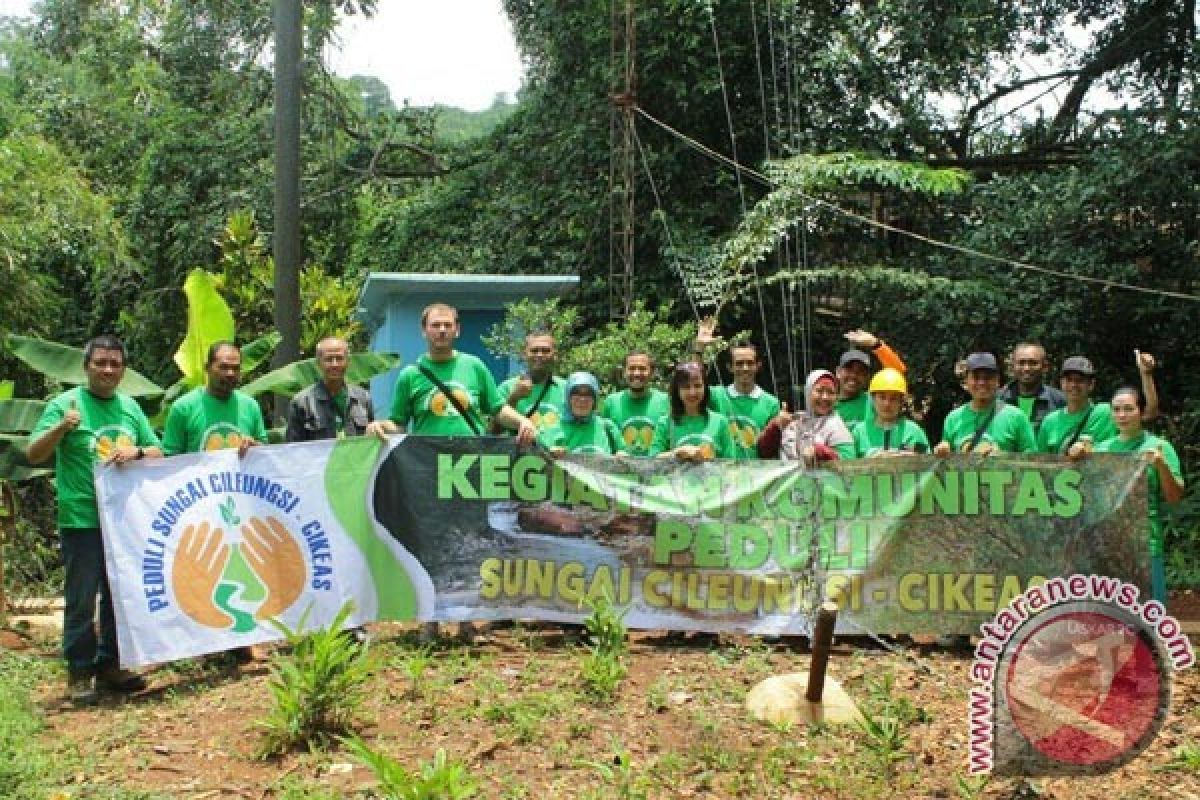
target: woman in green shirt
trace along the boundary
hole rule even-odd
[[[703,367],[694,361],[676,365],[669,388],[670,413],[657,421],[650,454],[661,457],[674,457],[682,461],[700,462],[717,458],[734,458],[736,453],[727,417],[721,413],[709,410],[710,390],[705,378]]]
[[[610,455],[620,452],[621,439],[615,424],[610,420],[595,413],[598,401],[599,387],[597,379],[590,372],[573,372],[564,383],[564,400],[558,424],[544,430],[538,436],[538,440],[555,455],[566,453]]]
[[[1095,446],[1095,452],[1120,453],[1138,453],[1148,463],[1151,576],[1152,598],[1162,603],[1166,603],[1165,565],[1163,547],[1163,503],[1175,504],[1184,497],[1184,484],[1179,458],[1171,443],[1143,430],[1142,419],[1145,403],[1142,393],[1135,387],[1123,387],[1116,390],[1111,400],[1112,413],[1119,434]]]
[[[907,384],[903,374],[893,368],[884,368],[875,374],[870,383],[869,391],[874,413],[866,418],[852,430],[856,458],[885,457],[918,453],[928,453],[930,448],[927,436],[918,424],[901,414],[907,395]]]

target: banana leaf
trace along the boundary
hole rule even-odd
[[[87,378],[83,363],[83,349],[31,337],[9,334],[7,338],[8,346],[13,355],[30,367],[56,382],[71,385],[86,385]],[[127,367],[121,383],[118,388],[122,393],[134,397],[155,397],[163,394],[164,389],[134,370]]]
[[[205,366],[209,347],[219,341],[234,341],[235,325],[231,311],[216,289],[213,276],[201,269],[190,271],[183,288],[188,303],[188,323],[186,336],[174,356],[174,361],[182,374],[184,383],[189,387],[199,386],[205,382]]]
[[[5,400],[12,399],[14,395],[15,384],[13,380],[4,380],[0,382],[0,400]]]
[[[28,399],[18,399],[16,400],[0,400],[0,432],[11,433],[29,433],[36,425],[47,404],[43,401]]]
[[[270,356],[283,337],[277,332],[271,332],[241,347],[241,355],[242,359],[241,372],[243,376],[250,374],[266,359]]]
[[[25,449],[28,439],[27,435],[9,434],[0,434],[0,481],[21,481],[42,475],[50,474],[54,471],[49,468],[30,465],[25,457]]]
[[[310,358],[276,369],[242,387],[242,391],[253,396],[266,393],[273,393],[290,397],[319,380],[320,376],[315,359]],[[399,366],[401,360],[398,355],[387,353],[355,353],[350,356],[346,379],[350,383],[364,385],[372,378]]]

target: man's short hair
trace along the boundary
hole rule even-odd
[[[729,346],[729,351],[732,358],[732,351],[739,349],[750,349],[754,354],[755,360],[758,361],[760,357],[757,347],[753,342],[742,340],[744,341],[736,341]]]
[[[655,361],[652,355],[647,351],[639,349],[628,351],[626,354],[623,361],[623,366],[627,366],[629,358],[634,357],[645,357],[647,358],[652,369],[655,365]]]
[[[90,339],[85,345],[83,353],[83,362],[86,367],[90,363],[95,351],[100,349],[120,352],[123,364],[126,360],[126,350],[122,341],[114,335],[108,334],[104,334]]]
[[[524,338],[526,343],[533,338],[549,338],[556,343],[556,338],[553,332],[547,329],[541,328],[527,332]]]
[[[332,343],[339,343],[349,348],[348,342],[343,338],[339,336],[327,336],[318,341],[314,349],[314,356],[319,357],[321,354],[323,347]]]
[[[444,303],[438,302],[427,305],[423,310],[420,319],[422,328],[426,325],[429,315],[434,312],[447,312],[451,314],[455,322],[458,323],[458,310],[454,307]]]
[[[1041,351],[1044,361],[1048,360],[1047,352],[1044,346],[1040,343],[1028,341],[1023,341],[1014,345],[1010,354],[1010,358],[1014,358],[1017,351],[1024,348],[1035,348]]]
[[[222,349],[230,348],[236,351],[240,354],[240,348],[234,342],[226,340],[220,340],[212,344],[207,351],[206,363],[206,367],[212,366],[217,356]]]

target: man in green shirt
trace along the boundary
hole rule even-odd
[[[457,309],[443,303],[434,303],[424,309],[421,316],[422,331],[428,348],[415,364],[402,368],[395,385],[389,417],[369,423],[367,433],[386,439],[389,435],[408,432],[416,435],[439,436],[478,436],[485,432],[484,415],[490,415],[503,427],[517,431],[517,443],[524,447],[535,440],[536,430],[532,422],[501,398],[490,370],[475,356],[454,350],[454,345],[461,332]],[[438,622],[426,622],[422,628],[421,638],[430,642],[438,636]],[[459,630],[464,638],[471,639],[475,633],[473,623],[463,622]]]
[[[161,458],[163,450],[138,404],[116,390],[125,374],[126,352],[118,338],[103,335],[88,342],[83,351],[87,385],[67,390],[49,402],[30,436],[27,457],[31,464],[41,464],[54,457],[60,534],[64,561],[64,601],[63,648],[68,667],[68,691],[71,701],[79,706],[97,701],[96,686],[123,692],[142,690],[147,685],[141,676],[120,668],[113,601],[107,576],[94,480],[95,463],[119,465],[146,458]],[[99,595],[99,620],[96,626],[97,595]]]
[[[666,393],[650,386],[654,366],[652,357],[644,351],[632,351],[626,355],[624,362],[624,376],[627,388],[606,397],[601,415],[615,423],[620,435],[622,453],[642,457],[649,455],[657,420],[670,413],[670,403]]]
[[[993,354],[984,352],[970,354],[966,360],[967,377],[965,385],[972,400],[949,413],[944,422],[942,439],[934,449],[935,455],[946,456],[953,452],[964,452],[985,455],[997,452],[1037,452],[1037,444],[1029,419],[1016,408],[1005,403],[997,397],[1000,381],[999,364]]]
[[[564,400],[563,380],[553,374],[557,356],[554,336],[546,332],[534,332],[526,336],[522,355],[529,372],[510,378],[501,383],[498,388],[501,399],[530,420],[539,433],[554,426],[559,422]],[[491,432],[500,433],[503,429],[494,418],[491,423]]]
[[[755,382],[762,365],[756,346],[748,341],[732,344],[729,350],[733,382],[727,386],[712,386],[709,397],[709,408],[722,414],[728,419],[736,459],[757,459],[756,443],[761,432],[780,411],[781,405],[777,397],[767,392]],[[699,323],[693,350],[698,358],[702,358],[706,348],[715,341],[715,320],[708,318]]]
[[[1095,445],[1117,435],[1110,404],[1106,403],[1093,403],[1090,398],[1094,385],[1095,370],[1090,360],[1082,356],[1071,356],[1064,361],[1060,370],[1060,383],[1067,405],[1046,415],[1037,432],[1039,452],[1063,455],[1074,460],[1093,449]]]
[[[195,388],[178,399],[171,405],[164,428],[163,447],[167,456],[235,448],[241,456],[251,447],[265,442],[267,437],[261,409],[253,398],[236,389],[241,376],[241,352],[235,344],[223,341],[214,343],[207,353],[205,386]]]
[[[873,408],[867,393],[868,382],[871,377],[872,355],[879,359],[883,367],[895,370],[902,375],[906,372],[906,366],[900,357],[879,337],[861,328],[843,334],[855,348],[842,353],[836,373],[839,385],[839,393],[835,410],[852,432],[862,422],[871,416]]]

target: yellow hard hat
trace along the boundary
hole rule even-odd
[[[898,370],[891,368],[884,368],[877,372],[872,379],[869,386],[869,392],[898,392],[907,395],[907,386],[905,378]]]

